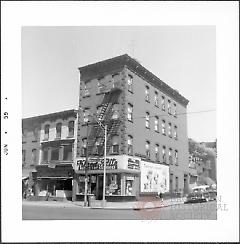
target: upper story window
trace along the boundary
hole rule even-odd
[[[69,121],[68,126],[68,133],[69,137],[73,137],[74,135],[74,121]]]
[[[90,90],[89,92],[90,88],[89,90],[89,85],[90,84],[86,83],[84,85],[84,96],[89,96],[90,94]]]
[[[173,164],[172,153],[172,148],[169,148],[169,163],[172,164]]]
[[[63,155],[63,160],[71,161],[73,159],[72,156],[73,156],[72,153],[72,145],[66,145],[64,146]]]
[[[82,156],[86,156],[87,148],[87,140],[88,139],[84,138],[82,140]]]
[[[26,150],[22,150],[22,162],[25,163],[26,159]]]
[[[85,109],[83,113],[83,123],[88,123],[89,121],[89,117],[90,113],[89,109]]]
[[[159,146],[157,143],[155,146],[155,153],[156,161],[159,161]]]
[[[51,160],[59,160],[59,148],[58,147],[54,148],[52,146],[51,151]]]
[[[57,123],[56,128],[56,138],[61,138],[62,128],[62,123]]]
[[[127,140],[128,146],[128,155],[133,155],[133,137],[129,135],[128,138],[128,142]]]
[[[129,103],[128,105],[127,112],[127,117],[129,121],[133,121],[133,105]]]
[[[112,153],[115,154],[119,154],[119,136],[115,135],[117,136],[113,136],[112,141]]]
[[[177,130],[177,126],[174,126],[174,139],[176,139],[177,141],[178,137]]]
[[[112,119],[119,119],[119,104],[114,104],[112,108],[113,116],[112,114]]]
[[[168,123],[168,133],[169,137],[172,137],[172,132],[171,123]]]
[[[172,101],[168,100],[168,114],[171,114],[171,102]]]
[[[44,127],[44,139],[47,140],[49,139],[49,133],[50,125],[48,124],[47,123]]]
[[[177,106],[175,102],[174,104],[173,113],[174,117],[177,117]]]
[[[102,92],[104,87],[102,79],[99,79],[97,83],[97,93],[101,93]]]
[[[48,148],[44,147],[46,148],[43,148],[43,162],[49,161],[48,160]]]
[[[37,161],[37,149],[32,149],[32,161],[34,165]]]
[[[149,158],[150,158],[150,142],[148,141],[147,140],[145,145],[146,153],[146,157]]]
[[[34,141],[35,139],[37,141],[38,140],[38,136],[39,130],[38,128],[34,128],[33,133],[34,137]]]
[[[175,158],[174,156],[175,161],[175,165],[178,165],[178,150],[175,150]]]
[[[158,107],[159,105],[158,93],[159,92],[155,91],[154,98],[154,105]]]
[[[166,163],[166,146],[163,146],[162,148],[162,152],[163,162]]]
[[[154,122],[154,130],[157,132],[159,132],[159,119],[156,115]]]
[[[145,123],[147,129],[150,129],[150,116],[149,112],[146,112]]]
[[[165,124],[165,120],[162,120],[162,134],[165,135],[166,135],[166,129]]]
[[[162,96],[161,105],[163,111],[165,111],[165,98],[166,97]]]
[[[133,92],[133,77],[130,75],[128,75],[127,86],[128,84],[128,91]]]
[[[98,137],[95,143],[96,150],[96,154],[99,155],[101,155],[103,151],[103,145],[101,143],[102,138],[100,137]]]
[[[150,102],[150,91],[148,86],[146,86],[145,89],[145,100],[148,102]]]

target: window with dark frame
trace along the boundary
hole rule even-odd
[[[171,114],[171,102],[172,101],[168,100],[168,114],[172,115]]]
[[[73,137],[74,135],[74,126],[75,122],[73,121],[69,121],[68,124],[68,135],[69,137]]]
[[[89,122],[89,118],[90,112],[88,111],[91,111],[87,108],[86,108],[83,113],[83,123],[88,123]]]
[[[162,150],[162,154],[163,162],[166,163],[166,146],[163,145]]]
[[[83,138],[82,141],[82,156],[86,156],[87,148],[87,138]]]
[[[177,140],[178,138],[177,130],[177,126],[174,126],[174,139]]]
[[[115,154],[119,154],[119,137],[120,136],[117,135],[113,136],[112,141],[112,153]]]
[[[146,128],[149,129],[150,129],[150,116],[149,112],[146,112],[145,123]]]
[[[44,140],[48,140],[49,138],[49,133],[50,125],[48,124],[47,123],[44,127]]]
[[[51,151],[51,160],[59,160],[59,147],[53,148],[52,146]]]
[[[147,140],[145,145],[146,153],[146,157],[149,158],[150,158],[150,142],[148,141]]]
[[[169,137],[172,137],[172,132],[171,123],[168,123],[168,133]]]
[[[175,102],[174,104],[174,108],[173,113],[174,117],[177,117],[177,106]]]
[[[128,85],[128,90],[129,92],[133,92],[133,77],[130,75],[128,75],[127,83]]]
[[[154,126],[154,130],[157,132],[159,132],[159,120],[158,116],[155,116]]]
[[[154,104],[157,108],[159,106],[158,93],[159,92],[155,91],[154,98]]]
[[[159,160],[159,144],[155,144],[155,156],[157,163]]]
[[[133,121],[133,105],[129,103],[128,102],[127,115],[128,121],[132,121],[131,122]]]
[[[165,120],[162,120],[162,134],[165,135],[166,135],[166,131]]]
[[[162,96],[161,105],[163,111],[165,111],[165,98],[166,97]]]
[[[172,153],[172,148],[169,148],[169,163],[172,164],[173,164]]]
[[[87,83],[85,83],[84,86],[84,96],[89,96],[90,94],[89,88],[89,84]]]
[[[32,149],[32,161],[34,165],[37,161],[37,149]]]
[[[175,160],[175,165],[178,165],[178,150],[175,150],[175,158],[174,156]]]
[[[130,134],[128,137],[127,145],[128,143],[128,155],[133,155],[133,138]]]
[[[56,128],[56,138],[61,138],[62,128],[62,123],[57,123]]]
[[[145,101],[150,102],[150,93],[149,88],[147,85],[145,88]]]

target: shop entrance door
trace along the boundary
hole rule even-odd
[[[97,178],[97,195],[96,198],[97,196],[97,200],[102,200],[103,196],[103,175],[98,175]]]

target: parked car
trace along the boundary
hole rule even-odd
[[[209,189],[210,189],[209,186],[205,185],[201,186],[198,186],[193,188],[191,193],[188,194],[185,203],[203,202],[207,202],[211,199],[213,198],[214,194],[210,194]]]
[[[209,201],[213,201],[217,199],[217,191],[215,190],[210,190],[208,191],[209,195]]]

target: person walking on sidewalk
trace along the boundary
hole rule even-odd
[[[161,188],[159,188],[158,193],[158,197],[160,201],[163,201],[162,195],[162,191]]]

